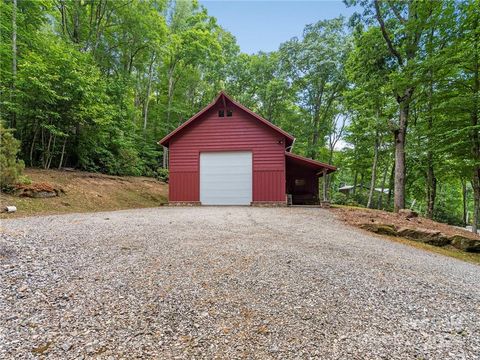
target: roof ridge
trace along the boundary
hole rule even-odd
[[[234,100],[223,90],[221,90],[214,100],[205,107],[175,129],[164,137],[157,143],[166,146],[171,138],[198,118],[205,113],[219,101],[222,96],[223,96],[235,105],[269,127],[283,135],[293,142],[295,139],[295,137],[251,110],[246,107],[240,103]]]

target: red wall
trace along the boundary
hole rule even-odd
[[[285,138],[241,109],[233,107],[233,117],[218,117],[219,107],[215,106],[177,134],[170,140],[169,149],[169,166],[170,170],[169,201],[199,201],[199,153],[205,151],[233,151],[237,150],[252,151],[253,155],[253,201],[285,201]]]

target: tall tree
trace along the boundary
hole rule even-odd
[[[303,139],[306,143],[306,154],[314,159],[318,157],[320,148],[324,147],[328,130],[328,125],[336,115],[337,103],[340,99],[347,82],[345,76],[344,66],[350,47],[350,43],[343,17],[330,20],[320,21],[314,24],[306,26],[302,39],[295,38],[281,45],[280,50],[283,62],[295,92],[302,111],[307,117],[307,122],[303,127]]]
[[[367,161],[371,159],[370,183],[366,207],[374,207],[374,198],[377,181],[377,174],[379,165],[382,161],[381,157],[385,152],[389,155],[385,149],[389,149],[386,139],[388,130],[391,126],[391,119],[393,115],[392,104],[389,95],[391,89],[387,81],[392,71],[388,61],[389,57],[388,50],[382,42],[382,36],[380,30],[376,28],[365,29],[358,27],[355,32],[354,48],[346,62],[347,76],[351,84],[346,92],[346,104],[351,113],[355,113],[349,128],[351,132],[363,132],[360,136],[364,136],[367,143],[367,147],[374,150],[363,153],[360,151],[358,156],[367,156]],[[349,137],[354,140],[358,138]]]
[[[347,3],[363,5],[365,10],[364,15],[367,23],[372,23],[372,14],[378,25],[395,67],[395,75],[391,79],[393,93],[398,105],[398,120],[393,131],[395,143],[395,180],[394,207],[395,211],[405,207],[405,185],[406,175],[405,148],[410,111],[410,106],[416,87],[417,56],[422,46],[422,41],[431,24],[432,14],[441,6],[440,2],[426,2],[415,0],[400,2],[395,2],[374,0],[373,3],[363,1],[351,1]]]

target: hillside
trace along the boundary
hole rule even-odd
[[[5,218],[43,214],[53,214],[73,212],[80,212],[101,211],[160,206],[167,202],[168,185],[153,178],[141,177],[124,177],[77,171],[68,171],[33,169],[26,169],[25,174],[32,180],[32,184],[50,185],[54,188],[61,189],[60,196],[48,198],[39,198],[21,197],[0,193],[0,207],[3,208],[8,205],[13,205],[17,207],[17,212],[13,214],[0,213],[0,218]]]
[[[476,263],[480,263],[480,236],[461,228],[438,222],[416,215],[412,217],[403,213],[398,214],[384,211],[354,207],[342,206],[335,206],[331,210],[339,219],[352,226],[374,233],[379,236],[420,248],[449,256]]]

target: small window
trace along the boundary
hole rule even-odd
[[[227,112],[227,117],[232,117],[233,113],[234,112],[230,109],[228,109]]]
[[[300,187],[300,186],[304,186],[305,184],[305,179],[295,179],[295,186]]]
[[[219,118],[220,117],[224,117],[224,110],[219,110],[218,113]]]

